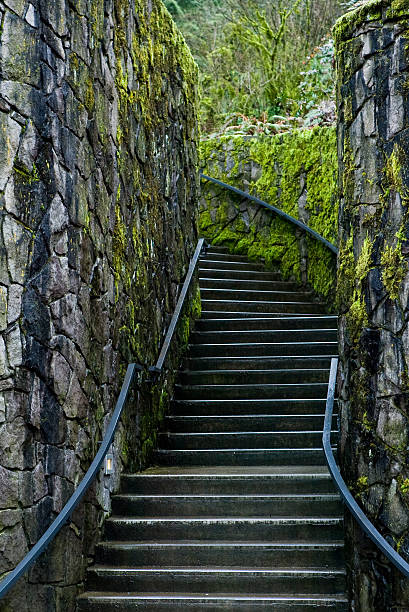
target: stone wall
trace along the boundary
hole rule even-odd
[[[197,162],[196,67],[182,39],[160,0],[0,0],[0,507],[0,577],[13,568],[40,536],[77,486],[98,447],[116,399],[126,366],[132,359],[148,366],[154,363],[196,241]],[[110,510],[109,492],[117,486],[122,464],[129,469],[146,463],[155,444],[155,432],[166,405],[173,377],[167,373],[152,391],[145,388],[138,415],[134,404],[129,407],[115,442],[116,474],[108,480],[102,476],[42,559],[0,605],[2,612],[32,610],[74,610],[76,594],[92,555],[104,513]],[[186,312],[180,337],[183,341],[190,321]]]
[[[236,136],[226,136],[217,140],[211,139],[201,144],[201,159],[204,173],[250,193],[277,207],[305,223],[335,244],[337,235],[337,203],[336,180],[337,169],[335,128],[327,127],[295,131],[280,135],[250,137]],[[251,258],[264,259],[268,265],[280,268],[285,278],[291,277],[314,288],[317,293],[326,298],[332,294],[335,286],[335,258],[329,250],[268,210],[210,183],[203,183],[200,210],[200,229],[202,234],[214,244],[222,244],[229,247],[232,252],[246,254]]]
[[[369,517],[394,548],[409,561],[409,334],[408,318],[409,277],[408,268],[409,244],[409,4],[405,1],[372,1],[341,19],[335,28],[338,80],[338,91],[340,179],[341,196],[339,221],[340,241],[338,300],[340,311],[340,344],[341,364],[339,378],[341,425],[340,457],[344,478]],[[351,609],[362,612],[409,610],[409,585],[367,539],[347,515],[346,528]]]

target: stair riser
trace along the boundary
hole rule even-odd
[[[202,270],[234,270],[246,272],[263,272],[266,270],[262,264],[254,263],[250,263],[242,261],[229,260],[227,264],[226,261],[218,261],[217,259],[213,259],[209,257],[207,260],[199,260],[199,269]],[[277,273],[276,277],[279,281],[280,277]]]
[[[260,343],[230,344],[204,344],[190,345],[189,350],[190,357],[239,357],[243,356],[248,358],[256,356],[284,356],[288,355],[293,356],[330,355],[331,356],[336,355],[337,351],[337,342],[320,342],[312,343],[294,342],[290,344],[277,342],[269,344]]]
[[[242,370],[237,371],[233,370],[221,371],[192,371],[182,372],[179,377],[179,382],[183,385],[239,385],[244,383],[249,384],[282,384],[315,383],[319,382],[328,383],[329,377],[329,369],[315,369],[303,370],[293,369],[291,370]]]
[[[262,385],[198,385],[189,387],[176,385],[175,390],[175,397],[178,399],[199,399],[203,398],[210,399],[268,399],[281,398],[306,399],[310,398],[315,399],[321,399],[326,398],[327,392],[327,384],[323,383],[312,383],[303,385],[299,384],[278,385],[280,384]]]
[[[244,319],[212,319],[198,320],[195,325],[196,330],[202,332],[215,332],[219,331],[223,332],[234,331],[263,330],[282,330],[291,329],[295,330],[306,329],[336,329],[337,325],[336,319],[329,317],[296,317],[259,318],[253,319],[249,317]]]
[[[246,451],[203,451],[199,452],[193,451],[156,451],[155,458],[159,465],[168,466],[237,466],[241,465],[248,466],[259,466],[263,465],[278,466],[291,466],[298,465],[303,466],[326,465],[324,453],[321,449],[304,449],[300,450],[288,448],[290,449],[270,450],[266,450],[258,451],[254,450]]]
[[[314,593],[319,582],[319,593],[324,594],[342,593],[345,589],[345,579],[344,575],[337,573],[322,574],[317,577],[309,577],[304,574],[295,575],[258,575],[258,573],[248,573],[242,575],[228,574],[208,574],[178,571],[162,573],[160,571],[132,572],[109,574],[105,571],[91,570],[88,574],[88,585],[91,590],[107,590],[113,592],[160,592],[181,593],[185,592],[202,593],[254,593],[261,594],[270,593],[297,594]]]
[[[189,400],[173,400],[171,406],[171,412],[173,416],[194,415],[217,415],[236,415],[261,414],[272,415],[276,414],[280,415],[288,412],[294,415],[324,414],[325,410],[325,399],[315,400],[316,399],[258,400],[250,399],[246,401],[236,400]]]
[[[208,289],[202,286],[200,290],[203,301],[204,300],[224,300],[233,301],[238,300],[243,301],[247,301],[255,303],[262,302],[309,302],[309,295],[303,292],[277,291],[269,289],[265,290],[229,289]]]
[[[280,417],[272,417],[266,416],[261,418],[256,416],[246,417],[215,417],[211,418],[205,417],[199,417],[197,415],[187,418],[168,418],[165,423],[166,430],[173,433],[207,433],[244,431],[249,432],[270,431],[274,432],[281,431],[322,431],[324,422],[324,416],[299,416],[288,415]],[[336,416],[333,419],[333,428],[336,429]]]
[[[207,289],[238,290],[261,291],[278,291],[286,294],[289,292],[294,292],[300,294],[299,287],[295,283],[260,279],[256,278],[246,279],[235,279],[227,278],[221,279],[213,278],[212,272],[202,272],[199,277],[200,290]]]
[[[184,365],[184,369],[189,371],[218,370],[262,370],[285,369],[330,369],[331,357],[296,357],[290,356],[288,357],[271,357],[247,358],[243,357],[231,358],[216,357],[210,358],[190,358],[185,360]]]
[[[231,320],[261,318],[259,319],[272,318],[283,318],[287,319],[292,317],[296,318],[308,316],[309,317],[323,316],[320,314],[308,312],[309,313],[283,312],[253,312],[249,310],[241,312],[239,310],[231,312],[225,309],[219,310],[204,310],[203,308],[200,321],[209,320],[214,320],[227,319]]]
[[[333,612],[345,612],[349,609],[347,603],[343,603],[329,600],[328,604],[311,601],[311,603],[292,601],[294,600],[282,601],[274,601],[274,603],[265,603],[255,600],[254,601],[240,602],[227,600],[223,603],[207,602],[204,599],[199,602],[185,599],[174,601],[176,602],[150,599],[146,600],[142,599],[137,601],[120,599],[116,600],[111,598],[105,601],[98,599],[82,600],[79,603],[78,612],[117,612],[132,610],[140,610],[142,611],[151,610],[155,612],[174,612],[190,610],[197,611],[209,610],[212,612],[236,611],[245,612],[254,612],[254,610],[261,612],[289,612],[296,609],[300,612],[325,612],[330,609]]]
[[[202,295],[202,310],[211,311],[245,312],[278,313],[289,313],[300,314],[304,313],[311,314],[325,314],[325,306],[319,303],[290,301],[289,298],[286,302],[274,301],[247,301],[241,300],[237,295],[233,300],[227,298],[209,299]]]
[[[292,342],[337,342],[337,334],[336,330],[322,330],[318,329],[310,330],[289,330],[269,330],[265,331],[261,330],[246,331],[206,332],[194,332],[189,339],[190,344],[218,344],[257,343],[273,343],[277,342],[281,343]]]
[[[222,261],[242,262],[248,265],[249,261],[246,255],[232,254],[228,252],[223,252],[217,251],[212,249],[207,251],[204,257],[199,259],[200,267],[202,263],[210,260],[213,261],[224,262]],[[264,268],[263,264],[260,262],[254,262],[259,265],[260,265]]]
[[[314,494],[337,493],[331,477],[325,475],[313,477],[308,476],[274,477],[255,476],[243,477],[232,476],[220,477],[216,476],[202,477],[195,477],[184,475],[178,478],[173,477],[126,475],[121,477],[121,493],[128,494],[173,494],[177,495],[212,494],[236,495],[256,494],[260,495],[267,494]]]
[[[125,541],[149,539],[154,532],[156,540],[182,540],[186,541],[193,540],[218,540],[269,541],[273,542],[302,540],[307,541],[330,541],[336,539],[341,540],[343,536],[342,524],[332,525],[275,525],[271,526],[265,525],[252,525],[247,522],[241,525],[236,525],[226,522],[219,525],[210,525],[193,523],[184,524],[168,521],[162,524],[153,524],[148,521],[144,524],[134,524],[114,519],[106,522],[105,529],[106,540],[121,540]]]
[[[139,567],[149,565],[160,566],[201,566],[206,565],[236,567],[274,567],[287,568],[302,567],[311,569],[325,566],[337,568],[342,568],[343,560],[342,548],[314,549],[305,550],[300,547],[291,549],[277,549],[273,546],[247,547],[233,546],[226,548],[222,546],[204,547],[194,545],[180,547],[176,542],[174,546],[143,546],[136,548],[105,547],[101,544],[96,548],[97,563]]]
[[[319,448],[322,438],[322,431],[315,432],[301,432],[249,433],[216,433],[211,435],[207,434],[162,434],[159,439],[159,449],[183,450],[224,449],[251,449],[310,448]],[[336,434],[333,434],[331,443],[336,444]]]
[[[182,497],[147,499],[135,497],[118,497],[114,496],[112,502],[112,511],[114,515],[118,515],[138,517],[150,516],[179,517],[212,517],[216,516],[255,517],[271,516],[276,517],[290,516],[295,517],[339,517],[342,513],[342,505],[339,499],[330,499],[322,501],[318,496],[316,500],[309,498],[294,499],[288,498],[270,500],[265,498],[260,499],[227,497],[211,498],[205,496],[196,498]]]
[[[199,266],[199,277],[202,278],[227,279],[246,280],[262,280],[280,282],[283,284],[280,276],[278,273],[270,272],[264,272],[260,270],[244,271],[230,269],[226,266],[222,269],[210,268],[204,268],[201,263]]]

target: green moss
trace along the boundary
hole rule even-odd
[[[397,299],[398,297],[400,287],[407,271],[407,263],[401,252],[401,248],[399,244],[394,248],[391,246],[386,245],[381,255],[382,275],[382,281],[391,299]]]
[[[307,202],[306,209],[310,217],[309,225],[329,240],[335,243],[337,238],[337,168],[336,137],[335,128],[315,128],[311,130],[296,130],[287,134],[251,138],[224,136],[217,140],[208,140],[201,143],[201,157],[206,173],[242,189],[242,166],[249,160],[261,169],[260,177],[249,185],[250,192],[294,217],[298,218],[298,200],[300,196],[300,180],[306,179]],[[270,268],[279,266],[285,278],[301,279],[299,243],[292,225],[269,212],[263,212],[258,205],[249,202],[244,215],[238,200],[222,193],[216,206],[211,186],[202,190],[207,202],[200,213],[200,228],[203,235],[213,243],[226,245],[231,252],[245,254],[254,259],[263,259]],[[308,268],[308,282],[323,296],[329,296],[333,290],[335,273],[334,258],[323,246],[316,244],[314,240],[307,239],[309,261],[314,262]],[[255,212],[272,220],[263,222],[263,227],[251,221]],[[219,158],[227,160],[224,165],[230,169],[224,172],[220,167]]]
[[[346,314],[347,329],[352,342],[357,345],[362,329],[368,325],[368,316],[364,297],[359,289],[355,289],[351,303],[348,311]]]
[[[382,10],[383,0],[369,0],[369,1],[355,9],[348,12],[341,17],[336,23],[333,29],[333,35],[338,48],[342,42],[351,38],[355,30],[366,21],[372,21],[379,20],[382,15]]]

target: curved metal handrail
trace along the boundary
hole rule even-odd
[[[40,539],[18,565],[0,583],[0,599],[2,599],[19,578],[26,572],[68,521],[89,487],[95,478],[112,442],[117,427],[136,371],[143,371],[143,366],[133,363],[128,366],[119,397],[100,448],[81,482],[64,507]],[[197,265],[200,254],[205,244],[205,239],[199,239],[193,258],[190,262],[188,271],[164,341],[156,365],[149,368],[151,372],[159,374],[163,367],[178,321],[185,300]]]
[[[305,224],[272,205],[267,203],[262,200],[235,187],[219,180],[208,176],[203,173],[200,173],[200,177],[204,180],[209,181],[215,184],[231,191],[272,211],[279,216],[295,225],[323,244],[336,255],[338,254],[338,250],[336,246],[331,243],[317,232]]]
[[[154,376],[158,377],[161,371],[162,371],[171,342],[188,292],[200,255],[204,247],[205,243],[205,239],[199,239],[193,256],[190,262],[188,271],[180,294],[165,338],[157,361],[155,365],[150,367],[149,370]]]
[[[369,520],[352,495],[342,477],[334,457],[330,441],[334,398],[338,363],[338,358],[332,358],[326,405],[325,417],[323,435],[322,441],[327,464],[333,480],[344,502],[354,518],[366,534],[372,541],[405,577],[409,578],[409,565],[390,545]]]
[[[40,539],[18,565],[0,583],[0,599],[4,596],[20,577],[25,573],[67,522],[78,505],[88,488],[95,478],[112,442],[115,433],[136,371],[143,368],[135,363],[128,365],[120,393],[116,405],[101,446],[81,482],[64,507]]]

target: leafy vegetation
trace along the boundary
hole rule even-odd
[[[333,46],[329,31],[337,17],[354,3],[350,0],[347,4],[337,0],[277,0],[270,2],[266,0],[164,0],[184,35],[201,70],[201,119],[203,132],[216,135],[227,132],[253,134],[257,133],[270,134],[285,131],[293,127],[329,124],[333,122],[335,114],[333,99]]]

